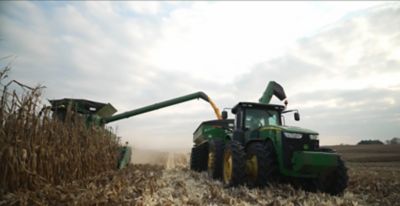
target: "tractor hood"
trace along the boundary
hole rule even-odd
[[[292,126],[278,126],[281,127],[284,132],[300,133],[307,134],[313,134],[318,135],[318,132],[308,129]]]
[[[318,132],[311,130],[298,127],[292,126],[281,126],[275,125],[277,126],[269,126],[261,128],[261,132],[263,130],[273,129],[278,130],[285,132],[297,133],[308,134],[313,134],[318,135]]]

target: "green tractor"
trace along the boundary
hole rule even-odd
[[[191,152],[190,165],[191,170],[198,171],[207,171],[210,178],[221,179],[226,186],[235,186],[245,184],[250,186],[261,187],[266,186],[273,182],[282,181],[294,183],[309,191],[318,191],[336,195],[342,194],[347,185],[348,180],[347,169],[341,157],[331,149],[319,147],[318,133],[312,130],[289,126],[285,126],[283,114],[293,112],[295,120],[299,121],[300,117],[297,110],[286,110],[287,102],[285,92],[281,85],[273,81],[268,84],[267,88],[258,103],[250,102],[241,102],[232,108],[231,112],[235,115],[235,119],[227,119],[227,112],[223,110],[221,119],[202,122],[193,134],[194,145]],[[273,95],[285,103],[285,106],[281,105],[269,104]]]

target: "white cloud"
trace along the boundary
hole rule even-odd
[[[229,82],[235,77],[247,71],[254,63],[282,55],[286,48],[298,38],[313,32],[318,28],[337,20],[347,12],[373,5],[364,3],[351,3],[351,8],[346,8],[344,4],[333,4],[333,8],[329,7],[324,10],[320,10],[317,5],[301,2],[219,2],[209,4],[203,3],[194,5],[190,8],[184,8],[173,11],[170,18],[165,21],[162,40],[152,50],[150,58],[156,60],[152,63],[157,67],[173,71],[191,71],[197,75],[218,81]]]
[[[338,98],[329,96],[318,100],[319,95],[327,94],[339,96],[350,91],[361,91],[366,95],[378,95],[371,90],[395,91],[399,89],[399,57],[398,11],[395,3],[383,8],[382,13],[377,9],[363,10],[383,3],[377,2],[173,2],[68,2],[59,4],[36,2],[0,2],[1,45],[0,55],[16,54],[18,58],[14,65],[13,78],[30,84],[43,83],[48,87],[45,98],[71,97],[92,99],[97,101],[110,102],[122,112],[127,110],[204,89],[221,107],[231,107],[241,100],[252,101],[258,99],[269,80],[276,80],[285,86],[292,106],[304,107],[304,126],[319,130],[326,136],[363,136],[367,132],[386,137],[395,133],[393,126],[396,122],[389,113],[400,101],[397,96],[382,96],[382,101],[375,102],[378,107],[385,106],[386,110],[378,112],[375,108],[365,106],[370,98],[364,97],[354,100],[348,96]],[[119,122],[120,134],[126,138],[133,137],[136,145],[146,147],[159,147],[167,145],[191,146],[191,134],[202,120],[214,118],[212,111],[206,103],[195,101]],[[356,112],[358,106],[379,117],[379,112],[389,117],[387,131],[381,131],[374,126],[367,130],[360,129],[374,121],[373,116],[362,116],[362,110]],[[341,118],[348,118],[353,116],[364,117],[367,123],[358,123],[346,133],[346,125],[334,122]],[[302,97],[305,91],[316,94],[306,101]],[[339,134],[330,128],[342,128]],[[337,112],[348,108],[350,112]],[[385,123],[381,121],[377,125],[381,126]]]
[[[127,2],[126,5],[136,13],[143,14],[147,14],[154,15],[160,12],[161,6],[160,7],[160,2],[150,1],[136,1],[132,2]]]
[[[237,87],[236,96],[244,96],[249,99],[255,99],[262,91],[254,88],[262,88],[266,81],[264,77],[275,80],[283,84],[289,96],[290,107],[299,108],[307,116],[299,125],[320,131],[324,138],[320,141],[324,144],[330,144],[334,142],[354,143],[363,138],[379,138],[388,139],[399,134],[396,128],[399,123],[394,114],[398,107],[400,70],[400,61],[389,57],[397,53],[400,30],[391,28],[396,28],[398,24],[400,5],[390,7],[381,7],[368,10],[361,14],[343,19],[312,36],[301,39],[281,56],[257,65],[248,73],[238,78],[235,84]],[[374,22],[377,18],[386,22]],[[249,91],[244,95],[242,91]],[[379,25],[380,29],[375,29]]]

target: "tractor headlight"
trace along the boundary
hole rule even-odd
[[[295,139],[301,139],[303,135],[298,133],[290,133],[284,132],[285,137]]]
[[[318,140],[318,135],[316,134],[311,134],[310,137],[311,140]]]

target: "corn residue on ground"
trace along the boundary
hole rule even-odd
[[[318,193],[311,193],[298,190],[287,184],[279,184],[260,189],[253,189],[243,186],[235,188],[225,188],[220,181],[210,179],[205,172],[200,173],[189,170],[187,166],[188,154],[169,153],[162,166],[158,165],[142,164],[132,165],[120,171],[108,171],[87,179],[57,186],[48,185],[36,191],[22,191],[7,194],[1,198],[0,205],[291,205],[394,205],[400,201],[400,175],[399,164],[390,166],[375,165],[357,164],[348,164],[350,179],[349,186],[344,195],[339,197]]]

